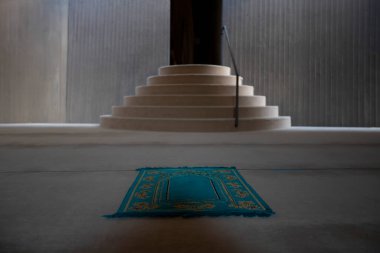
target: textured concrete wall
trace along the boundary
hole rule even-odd
[[[231,40],[241,73],[245,78],[245,84],[255,84],[255,92],[267,96],[269,104],[280,105],[281,115],[291,115],[294,124],[299,125],[332,126],[380,126],[380,1],[376,0],[248,0],[241,1],[224,0],[224,23],[229,26]],[[225,64],[231,65],[225,52]]]
[[[68,60],[68,74],[67,79],[68,93],[67,108],[68,122],[99,122],[99,114],[110,114],[112,105],[121,104],[123,95],[134,94],[135,86],[144,84],[148,75],[156,74],[159,66],[169,64],[169,49],[170,7],[169,0],[114,0],[110,1],[98,0],[71,0],[69,7],[69,37]]]
[[[67,35],[67,0],[0,0],[0,122],[65,122],[66,75]]]
[[[169,29],[170,7],[169,0],[112,0],[108,1],[100,0],[0,0],[0,122],[98,122],[99,114],[110,113],[111,106],[122,102],[123,95],[133,94],[135,86],[144,84],[147,76],[156,74],[158,66],[169,64]]]
[[[169,0],[4,0],[0,0],[0,122],[98,122],[98,115],[110,113],[112,105],[122,103],[122,95],[133,94],[135,86],[143,84],[147,76],[155,74],[158,67],[169,63]],[[266,95],[270,104],[279,105],[282,115],[291,115],[296,125],[340,126],[380,126],[380,52],[380,1],[370,0],[224,0],[224,23],[229,26],[231,39],[241,71],[246,84],[255,84],[256,93]],[[66,57],[68,53],[68,68],[66,77]]]

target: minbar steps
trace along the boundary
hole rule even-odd
[[[100,126],[106,128],[154,131],[199,132],[219,132],[269,130],[288,128],[292,125],[290,117],[279,117],[277,106],[267,106],[265,96],[254,96],[254,87],[247,85],[243,85],[243,79],[239,78],[239,124],[237,128],[235,126],[234,111],[236,95],[236,76],[231,75],[230,67],[211,65],[172,65],[159,68],[159,75],[148,77],[147,85],[136,87],[136,96],[124,96],[124,105],[112,107],[112,115],[102,115]]]

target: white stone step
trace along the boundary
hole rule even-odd
[[[144,118],[211,118],[209,119],[218,118],[229,118],[233,117],[235,108],[231,106],[227,107],[219,106],[220,107],[210,106],[205,107],[199,106],[175,106],[177,107],[169,106],[114,106],[112,109],[112,115],[117,117]],[[247,118],[278,117],[278,106],[266,106],[264,107],[239,107],[239,118]]]
[[[124,97],[124,105],[127,106],[192,106],[235,106],[235,96],[217,96],[195,95],[174,95],[160,96],[156,95],[154,96],[128,96]],[[239,96],[239,105],[242,107],[246,107],[250,106],[254,107],[265,106],[266,104],[266,98],[263,96]]]
[[[270,130],[291,127],[290,117],[278,117],[278,106],[266,106],[266,98],[262,96],[254,96],[254,87],[242,84],[244,79],[239,76],[239,113],[240,121],[239,128],[234,127],[234,110],[236,98],[236,76],[231,75],[230,67],[210,65],[177,65],[175,66],[164,66],[159,69],[159,75],[149,77],[146,85],[136,87],[136,96],[126,96],[123,100],[123,106],[113,106],[112,111],[112,116],[107,115],[101,116],[101,126],[108,128],[139,130],[166,131],[184,131],[205,132]]]
[[[147,86],[145,85],[136,87],[136,96],[145,95],[173,95],[177,94],[177,95],[181,94],[212,95],[236,95],[236,86],[226,85],[210,85],[188,84],[181,84],[179,85],[153,85]],[[239,85],[239,95],[244,96],[254,95],[254,89],[252,86],[244,85]]]
[[[291,126],[291,122],[290,117],[281,117],[253,119],[247,118],[239,119],[239,127],[235,129],[234,122],[234,118],[210,119],[183,119],[161,118],[126,118],[104,115],[101,118],[101,126],[106,128],[123,129],[153,131],[175,131],[182,132],[180,131],[193,132],[212,132],[235,131],[271,130],[287,128]]]
[[[200,74],[219,75],[230,75],[231,71],[229,67],[224,66],[212,65],[199,65],[189,64],[187,65],[178,65],[164,66],[159,68],[159,75],[163,75],[184,74]]]
[[[191,74],[186,74],[182,75],[172,75],[152,76],[148,77],[147,82],[148,85],[167,84],[207,84],[228,85],[236,85],[236,76],[228,75],[230,76],[222,75],[211,75]],[[242,84],[243,78],[239,76],[239,84]]]

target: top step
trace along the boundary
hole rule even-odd
[[[174,75],[183,74],[200,74],[221,75],[230,75],[231,71],[229,67],[222,66],[216,65],[208,65],[194,64],[191,64],[187,65],[173,65],[161,67],[159,69],[159,75],[171,75],[176,74]]]

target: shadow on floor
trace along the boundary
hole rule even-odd
[[[202,217],[196,218],[179,218],[128,218],[109,220],[109,222],[114,223],[112,231],[108,231],[105,236],[101,241],[93,242],[94,244],[85,249],[78,251],[78,253],[97,252],[107,252],[111,253],[122,252],[131,252],[135,253],[142,252],[154,252],[158,253],[163,252],[167,253],[174,252],[178,253],[187,252],[195,252],[199,253],[206,252],[216,252],[220,253],[229,252],[241,252],[242,250],[236,237],[236,235],[232,235],[235,231],[229,231],[230,226],[225,227],[219,218]],[[251,248],[249,252],[255,253],[261,251]],[[229,220],[229,217],[224,218]]]

